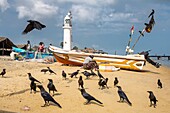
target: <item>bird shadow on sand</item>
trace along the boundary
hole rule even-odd
[[[11,96],[24,93],[30,90],[31,89],[25,89],[23,90],[11,93],[4,95],[0,96],[1,97]]]
[[[123,101],[117,101],[117,102],[121,103],[125,104],[124,103],[130,106],[133,106],[128,103],[129,102]]]
[[[57,93],[53,94],[53,96],[57,96],[63,94],[61,93]]]
[[[10,76],[2,76],[4,77],[0,77],[3,78],[13,78]]]
[[[91,102],[87,104],[85,102],[84,105],[88,105],[92,104],[97,105],[103,107],[105,106],[102,104],[100,104],[95,102]]]
[[[142,70],[139,72],[143,72],[146,73],[144,72],[148,73],[159,74],[161,73],[157,72],[156,72],[148,70]]]

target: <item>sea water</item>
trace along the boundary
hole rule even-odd
[[[170,68],[170,60],[169,60],[166,58],[162,58],[159,60],[158,60],[154,58],[150,58],[153,60],[159,63],[161,63],[162,66],[166,66]]]

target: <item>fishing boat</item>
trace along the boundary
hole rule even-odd
[[[65,64],[73,65],[78,66],[82,66],[85,58],[90,55],[92,55],[95,57],[93,58],[99,65],[99,70],[101,66],[106,65],[114,66],[121,69],[136,70],[138,71],[143,69],[144,63],[145,65],[145,60],[144,55],[135,54],[129,55],[118,55],[104,54],[92,53],[88,53],[80,51],[75,51],[71,50],[72,44],[71,46],[72,36],[72,25],[71,23],[72,15],[70,11],[65,17],[64,20],[63,28],[64,32],[63,37],[63,47],[62,49],[51,45],[50,44],[49,49],[53,54],[53,55],[56,59],[59,62]]]

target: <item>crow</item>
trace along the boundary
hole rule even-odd
[[[41,72],[44,72],[45,75],[47,71],[50,71],[47,69],[43,69],[42,68]]]
[[[78,70],[76,71],[70,74],[72,75],[69,77],[73,78],[74,75],[76,77],[80,70]]]
[[[153,15],[154,15],[155,12],[153,8],[152,11],[149,15],[148,18]]]
[[[54,91],[58,92],[57,91],[57,90],[53,83],[53,80],[52,79],[48,79],[49,81],[48,85],[47,86],[48,90],[49,88],[49,94],[51,90],[52,92],[53,90],[53,97],[54,95]]]
[[[132,106],[132,104],[129,100],[125,93],[123,91],[121,87],[122,86],[117,86],[118,90],[118,94],[120,98],[120,101],[118,102],[123,102],[125,99],[127,103],[131,106]]]
[[[91,70],[91,75],[96,76],[98,75],[92,71],[94,70]]]
[[[156,102],[158,101],[154,95],[152,91],[147,91],[149,94],[150,103],[150,107],[153,105],[154,105],[154,109],[156,106]],[[154,103],[154,104],[152,104],[152,100]]]
[[[6,69],[3,69],[1,73],[0,74],[1,76],[2,74],[2,78],[6,73]]]
[[[62,73],[62,77],[65,78],[66,81],[66,77],[67,75],[63,69]]]
[[[83,76],[80,76],[78,82],[80,88],[81,85],[81,88],[85,88],[83,87],[84,83],[82,77]]]
[[[157,82],[158,88],[162,88],[162,83],[159,78]]]
[[[41,84],[41,82],[36,79],[33,77],[32,77],[31,73],[27,73],[29,76],[29,80],[34,81],[35,81]]]
[[[118,80],[116,76],[114,82],[114,87],[117,85],[119,81]]]
[[[47,27],[46,26],[37,21],[33,20],[30,20],[26,21],[30,23],[26,26],[26,27],[24,31],[23,30],[22,34],[26,34],[34,29],[34,28],[40,30],[43,28]]]
[[[30,92],[31,94],[33,89],[34,93],[36,93],[36,85],[34,81],[35,80],[32,80],[30,85],[30,89],[32,90]]]
[[[108,82],[108,78],[105,79],[101,79],[99,80],[98,85],[99,85],[99,90],[100,88],[102,89],[105,88],[105,87],[108,88],[107,83]],[[102,88],[101,88],[102,87]]]
[[[54,103],[59,107],[62,108],[60,104],[54,100],[52,96],[46,91],[45,90],[43,86],[41,85],[36,86],[39,88],[41,92],[41,96],[42,96],[45,102],[44,106],[43,106],[41,107],[45,107],[47,104],[48,106],[50,101]]]
[[[93,100],[101,104],[104,104],[98,100],[86,92],[85,89],[80,89],[82,96],[88,101],[84,104],[88,104],[91,100]]]
[[[85,71],[81,73],[84,74],[86,77],[87,80],[91,75],[92,74],[87,71]]]
[[[49,74],[54,73],[56,76],[56,74],[52,69],[51,71],[50,67],[47,67],[49,72],[51,73]]]
[[[99,79],[104,78],[98,69],[97,71],[99,78]]]

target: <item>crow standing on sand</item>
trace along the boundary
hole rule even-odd
[[[45,90],[43,86],[41,85],[36,86],[39,88],[41,92],[41,96],[42,96],[45,102],[44,106],[43,106],[41,107],[45,107],[47,104],[48,106],[50,101],[54,103],[59,107],[62,108],[60,104],[54,100],[50,94],[46,91]]]
[[[36,93],[36,85],[34,81],[35,80],[31,81],[30,86],[30,90],[31,90],[30,92],[31,94],[33,89],[34,93]]]
[[[49,72],[50,72],[50,74],[54,73],[56,76],[56,74],[52,69],[51,71],[50,67],[47,67]]]
[[[67,75],[63,69],[62,73],[62,77],[65,78],[66,81],[66,77]]]
[[[158,88],[162,88],[162,83],[159,78],[157,82]]]
[[[37,21],[31,20],[26,21],[30,23],[26,26],[26,27],[24,31],[23,30],[22,34],[26,34],[34,29],[34,28],[40,30],[43,28],[47,27],[46,26]]]
[[[81,88],[84,88],[84,85],[83,87],[84,83],[82,77],[83,76],[80,76],[78,82],[80,88],[81,85]]]
[[[116,76],[114,82],[114,87],[117,85],[119,81],[118,80]]]
[[[147,91],[149,94],[150,104],[150,108],[153,104],[155,109],[156,106],[156,102],[158,101],[154,95],[152,91]],[[154,104],[151,103],[154,102]]]
[[[1,76],[2,74],[2,78],[6,73],[6,69],[3,69],[1,73],[0,74]]]
[[[49,94],[51,90],[52,92],[53,90],[53,94],[54,96],[54,91],[58,92],[57,91],[57,90],[53,83],[53,80],[52,79],[48,79],[49,81],[48,85],[47,86],[48,90],[49,88]]]
[[[100,72],[101,71],[97,70],[97,74],[99,77],[99,79],[104,78]]]
[[[41,84],[41,82],[37,80],[33,77],[32,77],[31,73],[27,73],[29,76],[29,80],[34,81],[35,81]]]
[[[98,83],[99,87],[99,90],[101,88],[102,89],[106,88],[104,87],[108,88],[107,84],[108,80],[108,78],[104,79],[100,79]]]
[[[80,70],[76,70],[78,71],[71,73],[71,76],[69,77],[73,78],[74,75],[76,77],[78,74]]]
[[[82,96],[88,101],[84,104],[88,104],[91,100],[93,100],[101,104],[103,104],[103,103],[96,99],[85,91],[85,89],[80,89]]]
[[[43,69],[42,68],[41,72],[44,72],[45,75],[47,71],[50,71],[47,69]]]
[[[120,101],[118,102],[123,102],[125,99],[127,103],[131,106],[132,106],[132,104],[129,100],[125,93],[123,91],[121,87],[120,86],[116,86],[118,87],[118,94],[120,98]]]

